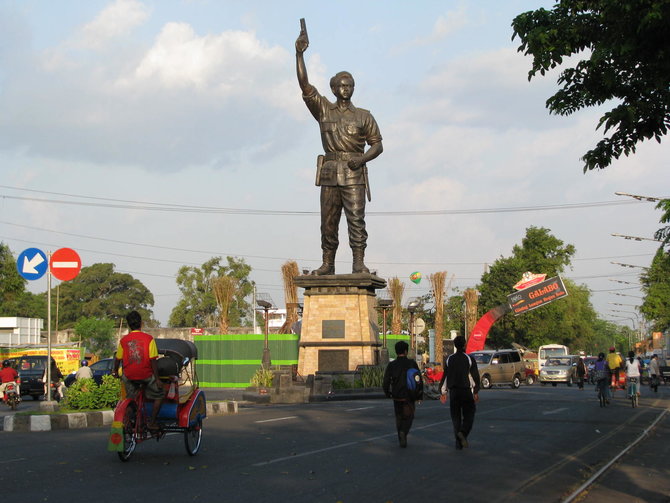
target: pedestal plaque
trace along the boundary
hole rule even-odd
[[[298,373],[305,377],[318,371],[348,370],[353,371],[359,365],[373,365],[378,363],[378,350],[381,346],[377,322],[376,299],[375,291],[386,287],[386,281],[373,274],[349,274],[347,275],[306,275],[295,278],[296,285],[305,289],[303,314],[299,347]]]

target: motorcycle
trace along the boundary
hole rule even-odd
[[[53,382],[51,383],[50,384],[50,392],[51,400],[58,402],[60,402],[61,398],[61,389],[60,391],[61,383],[59,382]],[[49,400],[48,396],[46,399]]]
[[[16,410],[17,407],[21,400],[20,394],[18,388],[18,384],[15,382],[10,382],[6,384],[3,398],[5,403],[9,406],[11,410]]]
[[[441,368],[437,369],[434,367],[426,366],[422,374],[424,382],[424,397],[427,399],[439,399],[440,395],[439,384],[443,375],[443,371]]]

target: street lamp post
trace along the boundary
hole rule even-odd
[[[265,321],[264,326],[264,346],[261,363],[262,363],[262,369],[269,370],[271,365],[271,356],[269,346],[269,310],[274,307],[271,298],[266,294],[258,294],[256,301],[258,306],[264,311],[264,317]]]
[[[410,314],[409,332],[410,336],[410,355],[411,359],[416,357],[416,343],[414,331],[414,316],[420,305],[420,300],[415,298],[409,301],[407,308]]]
[[[377,309],[381,310],[382,316],[382,332],[383,338],[382,347],[380,351],[380,363],[384,364],[388,363],[389,359],[388,349],[387,344],[387,312],[393,308],[393,302],[391,299],[379,298],[377,300]]]

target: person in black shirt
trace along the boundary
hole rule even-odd
[[[473,426],[480,383],[480,379],[476,361],[465,353],[466,338],[458,335],[454,340],[456,352],[447,358],[444,365],[445,371],[440,384],[441,394],[440,402],[445,403],[448,395],[450,400],[450,410],[456,441],[456,448],[461,449],[468,446],[467,438]]]
[[[406,371],[411,368],[419,369],[416,361],[407,357],[409,346],[405,341],[400,341],[395,344],[395,350],[398,357],[389,363],[386,369],[383,381],[383,390],[387,397],[393,399],[397,430],[400,447],[405,448],[407,445],[407,436],[411,427],[414,418],[415,408],[415,400],[410,397],[406,385]],[[419,402],[423,399],[422,390],[416,398]]]

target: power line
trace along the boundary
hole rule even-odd
[[[319,259],[313,259],[289,257],[281,257],[250,255],[218,251],[210,251],[198,249],[189,249],[164,246],[147,243],[139,243],[65,232],[3,221],[0,221],[1,224],[33,230],[82,238],[119,244],[137,246],[174,251],[205,254],[212,256],[218,256],[220,255],[259,259],[282,260],[292,259],[301,262],[317,262]],[[491,264],[496,261],[474,262],[430,262],[432,261],[393,262],[375,261],[374,265],[401,265],[424,266],[481,266],[485,264]],[[610,256],[596,257],[572,258],[573,261],[599,260],[619,258],[650,257],[654,254],[635,254],[633,255]],[[175,261],[145,257],[136,257],[128,255],[117,254],[92,250],[85,250],[91,252],[126,257],[179,263]],[[4,237],[3,239],[13,239],[17,241],[28,242],[20,239]]]
[[[0,185],[0,188],[65,197],[90,200],[92,202],[80,201],[71,201],[60,199],[48,199],[0,194],[0,198],[55,204],[123,209],[172,212],[249,215],[270,216],[320,216],[320,211],[275,210],[244,208],[232,208],[174,204],[115,199],[91,196],[45,191]],[[613,200],[607,201],[547,205],[489,208],[400,211],[367,211],[366,216],[419,216],[462,215],[558,210],[591,208],[596,207],[640,204],[646,202],[637,200]]]

